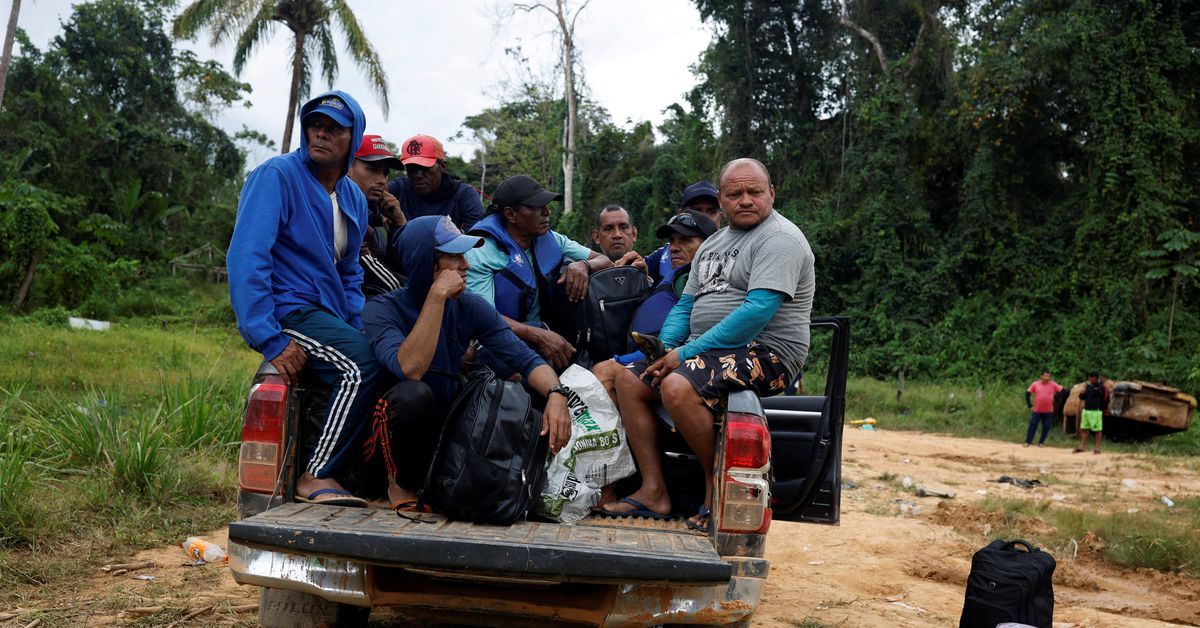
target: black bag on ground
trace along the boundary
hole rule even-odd
[[[966,588],[964,608],[960,620],[959,628],[993,628],[999,623],[1012,622],[1044,628],[1051,628],[1054,603],[1052,578],[1056,563],[1052,556],[1022,540],[1005,541],[998,539],[974,554]]]
[[[544,483],[548,439],[540,436],[542,416],[532,405],[529,395],[520,384],[500,379],[490,369],[480,368],[469,374],[449,410],[420,500],[433,506],[436,511],[456,520],[509,525],[524,517],[540,494]]]
[[[560,321],[568,332],[564,336],[577,350],[576,362],[586,366],[632,351],[629,329],[636,310],[650,290],[649,280],[643,270],[630,266],[608,268],[590,276],[586,298],[579,302],[571,303],[564,298],[560,299],[565,305],[559,316]]]

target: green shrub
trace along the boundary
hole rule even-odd
[[[31,527],[40,519],[37,501],[34,497],[35,481],[34,457],[35,443],[25,430],[9,429],[0,441],[0,545],[10,545],[26,542],[32,538]]]
[[[39,324],[50,327],[66,327],[69,321],[70,311],[60,306],[50,308],[45,308],[37,310],[30,314],[28,318],[33,321]]]

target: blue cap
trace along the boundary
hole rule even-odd
[[[462,254],[483,244],[483,237],[464,235],[448,216],[443,216],[433,228],[434,246],[435,251],[450,254]]]
[[[301,121],[303,126],[306,122],[313,114],[320,113],[329,117],[343,127],[352,128],[354,123],[353,115],[347,104],[340,97],[331,95],[324,98],[313,108],[306,113]]]
[[[714,203],[718,203],[718,191],[712,184],[704,180],[702,180],[688,186],[684,190],[682,199],[680,205],[681,208],[686,208],[693,202],[698,199],[704,197],[711,197]]]

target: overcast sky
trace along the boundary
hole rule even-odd
[[[389,79],[390,115],[385,121],[378,102],[347,55],[340,54],[340,74],[335,86],[354,95],[365,108],[368,132],[379,133],[396,144],[412,134],[427,133],[443,140],[449,153],[467,156],[473,148],[469,141],[448,142],[466,117],[498,102],[502,82],[515,76],[515,64],[504,55],[505,49],[519,43],[533,64],[548,68],[553,61],[553,16],[543,11],[519,16],[497,31],[490,11],[497,3],[490,0],[446,0],[425,3],[414,0],[349,0],[379,54]],[[623,126],[627,120],[661,122],[664,108],[676,101],[697,82],[690,69],[711,39],[710,29],[701,23],[696,7],[688,0],[592,0],[576,24],[576,40],[590,93]],[[290,66],[290,31],[281,25],[267,44],[252,57],[240,78],[252,86],[251,107],[231,109],[218,122],[231,134],[245,126],[264,132],[279,144],[286,113]],[[23,0],[19,22],[36,46],[45,49],[77,2],[66,0]],[[215,59],[231,70],[233,46],[211,48],[205,34],[195,44],[184,44],[204,59]],[[7,20],[12,0],[0,0],[0,19]],[[311,88],[314,95],[329,87],[318,80]],[[251,158],[252,162],[270,156],[261,152]]]

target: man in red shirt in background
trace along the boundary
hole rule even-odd
[[[1048,370],[1044,370],[1039,379],[1030,385],[1026,393],[1026,404],[1032,411],[1029,422],[1024,446],[1028,447],[1031,444],[1040,421],[1042,427],[1041,436],[1038,443],[1039,447],[1043,447],[1053,420],[1054,394],[1062,390],[1062,386],[1051,380],[1051,374]]]

